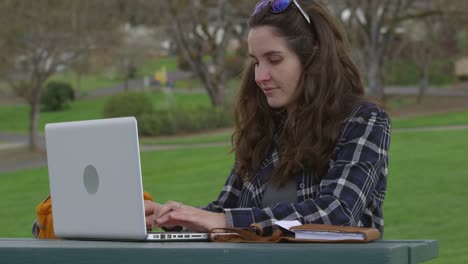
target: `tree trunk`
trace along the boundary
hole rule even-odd
[[[76,75],[77,86],[75,90],[76,90],[76,96],[79,98],[83,96],[84,94],[85,93],[81,91],[81,86],[82,74],[81,72],[77,72]]]
[[[219,74],[214,71],[210,71],[203,63],[201,59],[197,60],[193,60],[188,57],[191,60],[187,60],[191,66],[191,67],[198,76],[202,82],[207,92],[210,99],[211,104],[213,107],[222,106],[224,105],[224,87],[221,82]]]
[[[224,90],[221,84],[217,83],[215,88],[212,101],[212,105],[213,107],[222,106],[224,105],[224,101],[225,97],[224,94]]]
[[[128,91],[129,89],[129,79],[127,73],[124,77],[124,91]]]
[[[418,104],[422,103],[422,100],[427,91],[429,85],[428,74],[428,68],[426,63],[421,63],[418,65],[419,73],[419,85],[417,101]]]
[[[210,100],[212,107],[223,106],[224,104],[224,93],[222,85],[218,82],[216,82],[208,77],[204,76],[204,78],[202,78],[203,82],[204,85],[210,99]]]
[[[378,58],[377,58],[375,54],[374,56],[369,56],[368,59],[368,65],[367,74],[368,86],[370,95],[379,99],[383,99],[383,95],[384,95],[383,91],[381,75],[380,73],[381,71],[381,65]]]
[[[381,78],[381,67],[380,67],[382,59],[381,56],[382,55],[379,48],[380,44],[379,41],[380,35],[379,16],[376,12],[372,12],[367,23],[369,23],[369,27],[368,36],[366,43],[367,57],[367,75],[369,92],[371,96],[381,99],[382,97],[381,87],[382,83]],[[378,10],[379,2],[375,1],[370,1],[370,10]]]
[[[38,133],[38,127],[40,111],[40,93],[35,93],[34,96],[30,102],[30,118],[29,139],[29,147],[30,151],[35,152],[40,150],[40,147]],[[36,87],[35,90],[37,89]]]

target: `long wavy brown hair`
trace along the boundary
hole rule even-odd
[[[283,13],[277,14],[270,13],[270,7],[266,7],[252,17],[249,22],[250,29],[261,26],[273,26],[279,35],[286,39],[290,49],[297,53],[303,66],[303,71],[292,104],[285,110],[272,109],[268,104],[265,96],[255,81],[254,63],[248,64],[243,73],[239,94],[235,108],[235,131],[232,138],[237,164],[236,172],[246,180],[250,180],[261,167],[264,160],[276,142],[279,150],[279,162],[276,168],[270,175],[272,182],[282,185],[301,171],[310,170],[321,178],[326,174],[330,160],[333,156],[343,122],[355,106],[365,101],[363,85],[360,72],[350,57],[349,45],[346,36],[335,17],[321,4],[314,0],[301,1],[297,0],[311,19],[311,24],[307,23],[293,2]]]

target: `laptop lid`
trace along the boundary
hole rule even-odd
[[[50,190],[52,202],[55,235],[64,238],[101,239],[125,239],[138,240],[145,239],[147,235],[145,221],[137,126],[136,118],[132,117],[118,118],[47,124],[45,130]]]
[[[57,237],[75,239],[124,240],[169,241],[208,241],[210,235],[206,233],[186,232],[182,233],[160,232],[147,232],[145,221],[137,123],[134,117],[116,118],[46,124],[45,131],[50,191],[52,202],[54,225],[54,230]]]

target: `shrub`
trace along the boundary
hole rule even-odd
[[[227,78],[230,79],[237,77],[239,77],[244,67],[245,62],[242,56],[229,56],[225,58],[225,60],[224,65]]]
[[[140,117],[145,114],[154,112],[154,107],[152,103],[151,99],[147,94],[140,92],[124,92],[110,97],[105,104],[103,114],[107,118],[116,117],[131,116]]]
[[[208,107],[186,110],[159,111],[152,114],[144,115],[141,121],[140,133],[145,136],[152,136],[167,135],[179,133],[199,132],[205,130],[232,126],[233,120],[229,110],[222,108],[213,109]]]
[[[188,61],[181,55],[180,54],[177,58],[177,65],[178,69],[185,71],[190,71],[192,70]]]
[[[146,114],[142,116],[139,128],[140,134],[144,136],[169,135],[177,132],[173,116],[170,112],[166,111],[161,111],[151,114]]]
[[[384,69],[385,85],[391,85],[414,86],[419,84],[419,73],[417,64],[413,61],[409,60],[396,59],[392,60],[389,60],[385,65]],[[454,80],[454,77],[452,73],[453,63],[453,59],[445,59],[433,60],[429,66],[429,81],[431,85],[438,86],[442,86],[452,84]]]
[[[225,109],[220,107],[215,109],[207,107],[203,107],[188,111],[178,111],[174,112],[174,119],[176,123],[175,125],[178,132],[196,132],[204,130],[224,127],[228,127],[232,125],[232,118],[229,111]]]
[[[154,107],[150,97],[146,94],[141,92],[125,92],[118,94],[111,97],[109,99],[105,104],[103,112],[103,116],[106,118],[133,116],[137,119],[138,123],[138,128],[141,134],[145,125],[143,122],[145,115],[150,115],[154,113]]]
[[[219,107],[214,109],[210,107],[204,107],[185,109],[172,109],[155,111],[151,99],[147,94],[139,92],[126,92],[111,97],[105,104],[103,114],[105,118],[133,116],[137,119],[139,134],[143,136],[149,136],[170,135],[178,133],[182,133],[197,132],[205,130],[225,127],[229,127],[233,125],[233,120],[230,109]]]
[[[75,100],[75,95],[74,91],[72,87],[69,83],[57,81],[52,81],[47,84],[43,93],[41,97],[41,103],[43,111],[59,111],[70,107],[70,102]]]

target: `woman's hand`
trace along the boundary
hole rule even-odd
[[[162,205],[151,201],[149,200],[145,200],[144,203],[145,210],[146,224],[147,229],[151,229],[156,226],[157,212],[161,210],[159,209],[162,208]]]
[[[200,209],[182,204],[178,202],[170,201],[165,204],[161,205],[154,203],[150,204],[145,202],[145,211],[153,213],[150,217],[147,216],[147,227],[149,222],[152,223],[152,227],[164,227],[183,226],[193,231],[204,232],[214,228],[222,228],[227,227],[226,217],[224,213],[216,213],[210,212]]]

